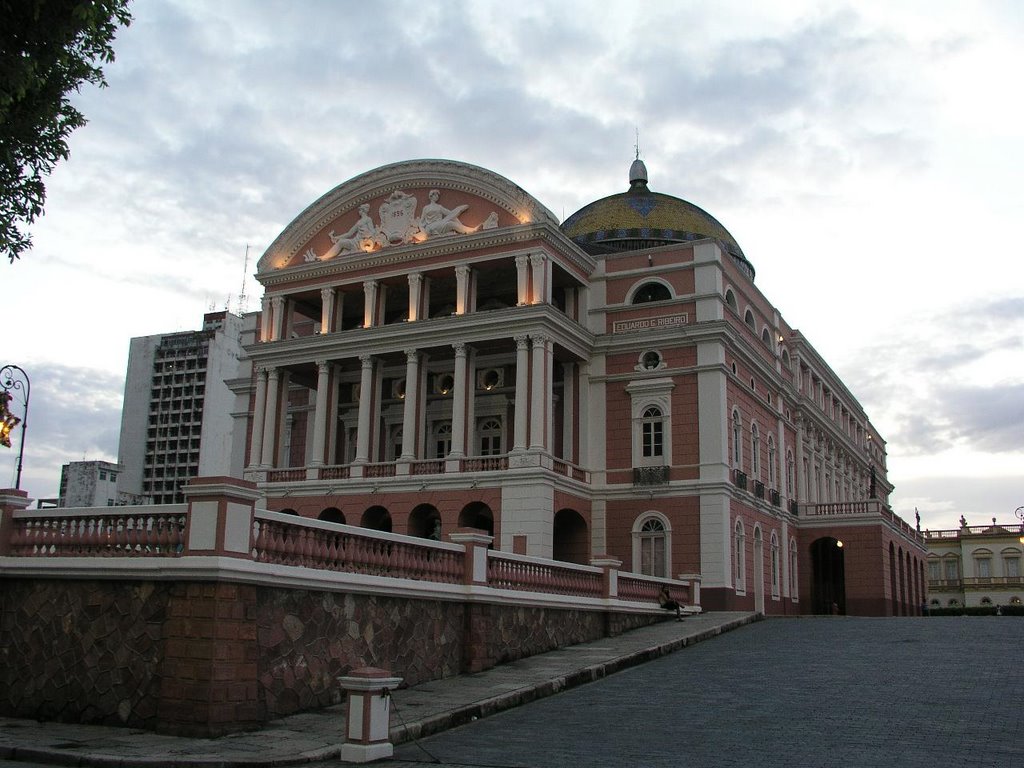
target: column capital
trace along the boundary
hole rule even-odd
[[[280,375],[280,369],[274,366],[267,366],[265,370],[269,379],[275,380],[279,379]]]
[[[319,372],[320,373],[328,372],[330,367],[330,361],[323,359],[319,359],[315,361]]]
[[[465,342],[456,342],[451,345],[454,351],[456,357],[466,357],[468,347]]]
[[[363,354],[358,356],[362,368],[366,369],[370,368],[373,364],[374,360],[374,356],[369,354]]]
[[[549,337],[543,334],[531,334],[530,339],[532,343],[534,348],[544,345],[550,340]]]
[[[404,354],[406,355],[407,362],[413,362],[418,361],[419,350],[414,348],[404,350]]]
[[[528,348],[529,337],[526,335],[516,335],[514,338],[517,348],[517,349],[524,350]]]
[[[515,262],[517,266],[521,267],[525,267],[529,262],[531,256],[525,255],[519,255],[515,257]]]
[[[470,266],[465,264],[457,264],[454,269],[456,275],[460,277],[464,277],[469,275],[471,271]]]
[[[333,296],[335,289],[333,288],[322,288],[320,293],[323,300],[327,300],[329,297]]]
[[[419,272],[410,272],[407,277],[410,285],[417,285],[422,283],[423,279],[423,274]]]
[[[530,263],[534,265],[543,264],[547,259],[546,254],[540,253],[534,253],[529,256]]]

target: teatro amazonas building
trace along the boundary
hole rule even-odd
[[[247,438],[245,476],[257,482],[272,510],[413,535],[441,537],[461,526],[486,529],[500,550],[582,563],[605,554],[622,560],[622,569],[663,576],[700,575],[703,608],[760,610],[768,614],[830,612],[885,615],[915,613],[925,597],[921,535],[889,510],[885,444],[852,393],[755,284],[755,267],[722,224],[692,203],[650,189],[644,162],[633,162],[626,190],[589,204],[562,222],[518,185],[484,168],[456,162],[424,160],[387,165],[340,184],[301,212],[261,257],[257,277],[266,292],[247,355],[249,374],[232,383]]]

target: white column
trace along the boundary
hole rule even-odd
[[[515,337],[517,349],[516,376],[514,437],[513,451],[524,451],[527,446],[527,428],[529,380],[528,370],[529,362],[528,337],[524,335]]]
[[[271,334],[272,336],[271,340],[280,340],[283,336],[285,329],[284,318],[286,301],[284,297],[280,296],[276,296],[271,299],[273,311],[273,322]]]
[[[469,311],[468,296],[469,279],[471,270],[469,266],[465,265],[456,265],[455,270],[457,281],[456,314],[461,315],[465,314]]]
[[[265,342],[271,340],[270,336],[271,330],[271,305],[270,298],[264,294],[261,300],[260,333],[260,340]]]
[[[375,280],[368,280],[363,283],[365,300],[364,303],[364,319],[363,326],[366,328],[372,327],[376,325],[377,317],[377,304],[378,282]]]
[[[575,455],[574,446],[574,425],[575,395],[576,363],[570,362],[562,364],[563,378],[562,400],[563,410],[562,439],[562,458],[569,462],[574,462]]]
[[[333,331],[333,316],[335,289],[331,288],[325,288],[321,290],[322,305],[321,328],[321,334],[329,333]]]
[[[467,349],[465,344],[460,342],[452,345],[455,353],[455,360],[452,423],[452,444],[450,458],[460,458],[465,455],[466,429],[467,389],[470,383],[467,379]]]
[[[359,358],[361,363],[361,378],[358,411],[356,456],[354,460],[355,464],[364,464],[368,462],[369,456],[371,425],[371,408],[373,396],[373,375],[374,361],[372,356],[362,354]]]
[[[547,339],[544,344],[544,404],[546,426],[545,433],[545,448],[552,453],[554,449],[554,376],[553,353],[553,342]]]
[[[270,368],[267,372],[267,381],[266,402],[262,443],[261,448],[261,466],[270,467],[274,466],[276,428],[279,406],[279,393],[280,371],[276,368]]]
[[[578,366],[578,395],[579,431],[578,444],[579,448],[576,463],[582,466],[590,466],[590,453],[589,449],[590,431],[590,367],[588,363],[583,363]]]
[[[530,303],[529,286],[529,275],[528,271],[529,257],[525,255],[519,255],[515,259],[517,274],[517,296],[518,305],[522,306]]]
[[[531,254],[530,261],[533,287],[531,303],[535,304],[542,303],[550,303],[549,288],[549,281],[547,277],[548,258],[543,254]]]
[[[404,403],[402,449],[401,460],[411,461],[417,458],[416,454],[418,442],[417,418],[418,414],[419,366],[419,354],[416,349],[405,350],[407,359],[406,378],[406,387]]]
[[[253,468],[261,463],[263,431],[267,398],[266,386],[267,382],[267,374],[265,368],[259,365],[256,369],[256,387],[253,411],[253,418],[248,465]]]
[[[532,369],[531,374],[531,404],[529,449],[545,449],[546,438],[548,427],[549,416],[547,408],[546,387],[547,379],[545,365],[546,338],[540,335],[531,336]]]
[[[409,294],[408,321],[413,322],[420,319],[421,295],[423,280],[423,274],[416,272],[408,274]]]
[[[330,364],[325,360],[318,360],[316,364],[318,368],[318,376],[314,414],[313,439],[311,454],[311,460],[306,461],[308,465],[324,465],[324,456],[326,432],[328,413],[328,403]]]
[[[330,330],[331,333],[342,330],[343,317],[345,298],[345,292],[340,290],[335,290],[334,295],[334,305],[333,318]]]

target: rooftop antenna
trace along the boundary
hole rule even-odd
[[[238,307],[237,312],[238,316],[242,316],[245,312],[247,308],[246,284],[249,258],[249,252],[250,246],[246,243],[241,288],[238,298]]]
[[[635,145],[635,160],[639,160],[639,129],[637,125],[635,128],[635,138],[636,136]]]

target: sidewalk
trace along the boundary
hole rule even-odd
[[[755,614],[722,612],[689,617],[684,622],[668,621],[619,635],[538,655],[479,673],[425,683],[392,693],[391,740],[396,744],[436,733],[606,676],[754,621]],[[143,730],[34,721],[0,717],[0,759],[46,762],[62,765],[155,767],[202,766],[222,768],[293,765],[338,758],[344,731],[345,707],[341,705],[273,721],[260,730],[208,740],[159,735]]]

